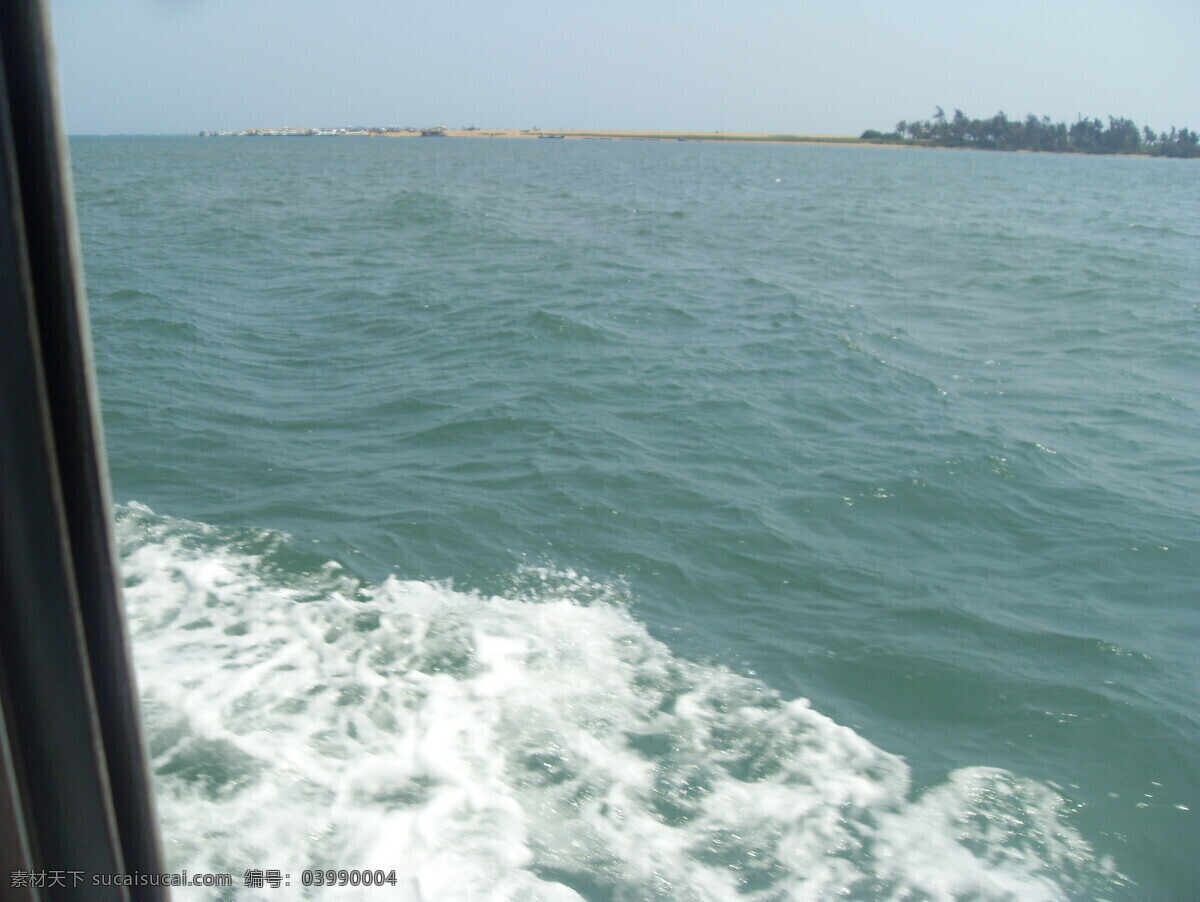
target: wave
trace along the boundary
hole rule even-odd
[[[1096,858],[1052,789],[1001,770],[979,767],[954,771],[942,784],[914,793],[907,764],[798,700],[787,700],[756,679],[678,657],[630,614],[627,590],[569,572],[533,568],[519,575],[508,598],[460,591],[449,584],[388,579],[373,585],[272,531],[224,529],[158,515],[133,502],[117,510],[117,529],[161,822],[171,868],[242,875],[247,868],[281,868],[298,886],[301,868],[382,869],[398,876],[387,898],[416,900],[613,900],[806,900],[810,899],[1047,900],[1097,897],[1123,881],[1110,862]],[[378,888],[306,889],[314,900],[375,898]],[[237,899],[274,898],[275,890],[237,887]]]

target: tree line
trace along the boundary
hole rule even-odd
[[[866,130],[860,138],[867,141],[925,146],[974,148],[992,150],[1025,150],[1070,153],[1108,154],[1137,154],[1172,157],[1200,157],[1200,138],[1194,130],[1174,128],[1157,134],[1148,127],[1141,129],[1129,119],[1109,117],[1107,126],[1099,119],[1080,118],[1070,125],[1030,114],[1023,119],[1009,119],[1002,111],[988,119],[969,119],[959,109],[949,118],[940,106],[931,120],[921,121],[899,121],[891,133]]]

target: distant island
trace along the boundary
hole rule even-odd
[[[665,141],[677,142],[698,141],[769,143],[843,144],[858,145],[866,142],[856,136],[782,134],[766,133],[637,131],[569,130],[544,130],[537,127],[526,129],[483,129],[472,126],[455,129],[440,125],[431,127],[357,126],[342,128],[309,128],[297,127],[248,129],[241,131],[223,131],[199,132],[200,137],[327,137],[366,136],[399,138],[422,137],[543,139]]]
[[[1023,120],[1009,119],[1002,111],[987,119],[969,119],[958,109],[951,118],[938,106],[932,120],[898,122],[893,131],[885,133],[870,129],[862,133],[860,140],[871,143],[1009,151],[1035,151],[1060,153],[1117,154],[1193,158],[1200,156],[1200,138],[1195,131],[1172,127],[1169,132],[1156,133],[1148,127],[1141,129],[1129,119],[1109,117],[1107,127],[1098,119],[1080,118],[1070,125],[1030,114]]]
[[[932,120],[898,123],[892,133],[868,130],[857,136],[789,134],[775,133],[568,130],[518,129],[482,129],[471,125],[456,129],[441,125],[424,127],[400,126],[356,126],[337,128],[292,127],[200,132],[200,137],[341,137],[538,139],[823,144],[848,146],[879,145],[1098,154],[1118,154],[1192,158],[1200,156],[1200,138],[1187,127],[1157,134],[1148,128],[1140,129],[1130,120],[1111,118],[1107,127],[1098,119],[1080,119],[1071,125],[1029,115],[1023,120],[1009,120],[1002,111],[989,119],[968,119],[959,109],[949,118],[939,106]]]

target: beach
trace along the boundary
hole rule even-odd
[[[532,129],[437,129],[441,136],[462,138],[547,139],[580,140],[662,141],[688,141],[762,143],[840,144],[855,144],[866,143],[853,136],[725,132],[688,132],[627,130],[623,131],[603,130],[560,130]],[[384,137],[422,137],[421,130],[385,131]]]

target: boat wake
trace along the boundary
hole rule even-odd
[[[301,869],[381,869],[398,877],[388,899],[562,902],[569,900],[803,900],[812,899],[1045,900],[1093,897],[1121,881],[1109,862],[1098,861],[1049,788],[992,768],[959,769],[934,788],[914,795],[905,763],[797,700],[786,700],[759,681],[676,656],[632,616],[620,593],[570,573],[529,573],[519,597],[487,597],[440,584],[390,579],[370,586],[337,563],[307,558],[279,532],[230,530],[158,516],[135,502],[117,512],[126,594],[167,855],[172,868],[234,874],[237,899],[277,898],[278,890],[240,887],[246,868],[279,868],[307,899],[376,898],[378,888],[300,888]]]

